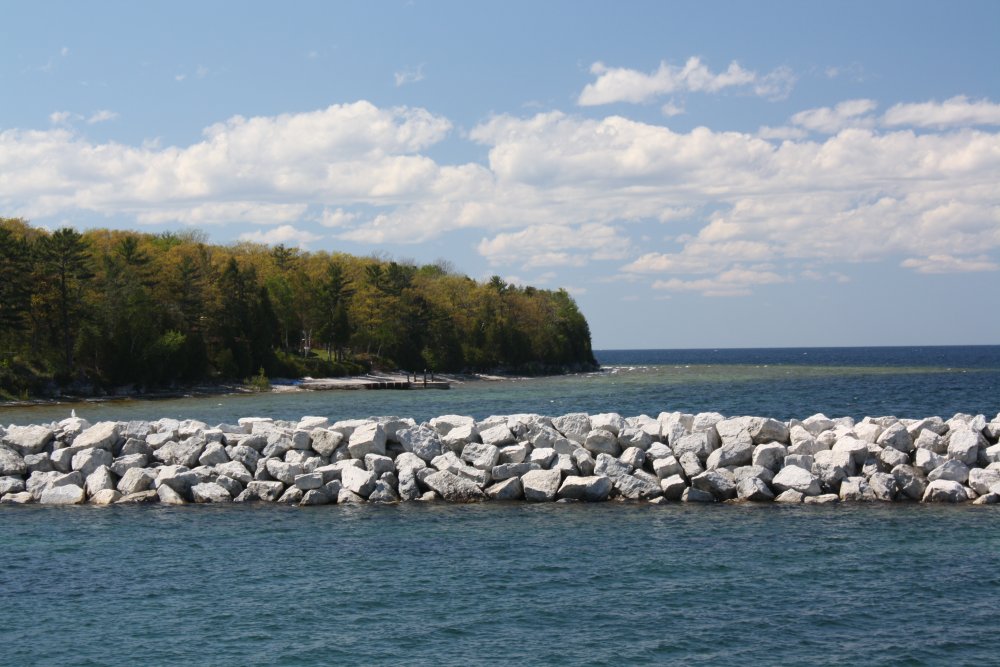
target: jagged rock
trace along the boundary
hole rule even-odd
[[[504,424],[497,425],[480,431],[479,436],[483,445],[492,446],[497,450],[501,447],[514,443],[516,439],[510,429]],[[466,449],[470,446],[475,443],[466,444]]]
[[[469,443],[464,448],[461,455],[461,459],[467,462],[474,467],[481,470],[490,470],[498,464],[500,456],[500,449],[496,445],[483,443]]]
[[[653,436],[645,430],[631,427],[625,427],[618,433],[618,444],[621,449],[626,449],[634,446],[646,452],[654,443]]]
[[[190,488],[201,481],[197,474],[193,473],[185,467],[181,466],[165,466],[157,470],[157,477],[155,483],[157,488],[164,485],[168,486],[186,499],[190,496]]]
[[[200,483],[192,486],[191,492],[194,503],[215,503],[232,502],[232,497],[228,491],[219,484],[210,482],[208,483]]]
[[[909,465],[900,465],[893,468],[891,472],[898,486],[900,492],[906,497],[913,500],[921,500],[926,487],[926,479],[918,473],[917,469]]]
[[[120,477],[124,475],[129,469],[138,468],[145,468],[148,464],[148,457],[144,454],[132,454],[121,456],[114,459],[110,467],[111,471]]]
[[[914,455],[913,465],[927,473],[944,464],[948,460],[943,456],[939,455],[929,448],[916,448]]]
[[[866,501],[874,501],[876,498],[867,480],[863,477],[855,477],[847,478],[841,481],[839,492],[839,498],[843,501],[847,502]]]
[[[205,449],[199,457],[198,462],[202,465],[211,466],[227,462],[230,460],[228,455],[224,446],[215,442],[213,442],[206,445]]]
[[[495,481],[503,481],[513,478],[519,478],[529,471],[542,469],[538,463],[501,464],[494,467],[491,472],[492,479]]]
[[[854,461],[850,452],[842,451],[825,450],[815,453],[812,473],[819,477],[820,481],[826,488],[836,491],[843,480],[853,474],[855,470]]]
[[[451,472],[438,470],[423,477],[423,483],[445,500],[451,502],[474,502],[483,500],[487,497],[480,487],[470,480],[461,477]]]
[[[160,461],[167,465],[172,465],[192,467],[198,464],[198,458],[204,450],[205,443],[198,440],[189,440],[182,442],[169,442],[154,451],[154,457]]]
[[[1000,503],[1000,493],[993,493],[991,492],[980,496],[973,501],[973,505],[988,505],[996,504]]]
[[[686,487],[681,494],[681,502],[698,503],[712,503],[716,501],[715,496],[709,492],[692,487]]]
[[[955,503],[968,501],[968,497],[962,484],[954,480],[937,479],[929,483],[922,498],[922,502],[946,502]]]
[[[367,423],[354,429],[349,436],[348,449],[352,458],[363,459],[366,454],[372,453],[382,455],[386,455],[386,445],[387,439],[385,430],[380,423]]]
[[[215,479],[215,483],[225,489],[233,499],[238,496],[243,490],[243,485],[239,481],[226,475],[218,475]]]
[[[670,500],[680,500],[684,491],[689,487],[681,475],[676,474],[664,479],[660,481],[660,487],[664,497]]]
[[[719,500],[726,500],[736,496],[736,484],[730,473],[726,474],[728,471],[713,469],[700,474],[691,479],[691,483],[692,487],[711,493],[713,497]]]
[[[22,456],[30,454],[36,454],[44,451],[54,437],[54,433],[50,428],[35,425],[27,426],[11,426],[2,438],[2,442]]]
[[[830,493],[828,494],[823,494],[816,496],[808,496],[804,497],[803,502],[805,504],[812,504],[821,505],[838,503],[841,500],[837,494]]]
[[[304,496],[305,492],[294,486],[289,486],[277,500],[276,503],[283,504],[295,505],[300,504]]]
[[[430,427],[443,436],[453,429],[462,426],[475,426],[475,421],[472,417],[456,415],[446,415],[432,418],[429,423]]]
[[[593,475],[596,466],[596,462],[589,451],[581,447],[572,453],[571,458],[582,476],[589,476]]]
[[[693,452],[688,451],[677,457],[685,477],[691,479],[705,471],[697,455]]]
[[[276,502],[283,494],[285,490],[284,484],[279,481],[262,481],[256,480],[247,484],[243,494],[249,495],[249,499],[260,500],[267,502]]]
[[[738,437],[723,443],[721,447],[711,452],[706,460],[706,470],[712,470],[718,468],[725,468],[746,465],[751,463],[754,450],[754,445],[747,432],[740,433],[746,433],[746,437]]]
[[[979,494],[983,495],[991,492],[991,488],[1000,482],[1000,470],[992,469],[973,468],[969,470],[968,479],[968,485]]]
[[[28,504],[34,502],[36,498],[29,492],[23,491],[21,492],[14,492],[3,495],[0,499],[0,504]]]
[[[40,504],[62,505],[75,504],[80,504],[84,502],[86,498],[85,490],[80,486],[72,484],[44,488],[39,495],[38,500]]]
[[[812,496],[819,495],[821,491],[819,478],[807,470],[794,466],[786,466],[776,474],[772,482],[774,489],[780,493],[789,489],[792,489],[807,496]]]
[[[91,495],[90,500],[91,505],[104,506],[116,503],[123,497],[121,493],[114,489],[103,489]]]
[[[885,473],[875,473],[868,478],[868,483],[876,499],[880,501],[894,501],[899,492],[899,486],[893,474]]]
[[[100,422],[81,432],[73,441],[73,446],[82,449],[90,448],[92,447],[111,451],[117,443],[120,437],[119,430],[119,426],[117,422],[104,421],[106,422]]]
[[[968,466],[975,465],[978,459],[978,455],[982,436],[968,428],[959,428],[949,434],[947,452],[948,458],[963,463]]]
[[[26,490],[24,480],[14,476],[4,476],[0,478],[0,497],[9,493],[19,493]]]
[[[694,433],[685,435],[679,438],[675,443],[671,443],[671,447],[675,456],[680,460],[685,453],[692,453],[696,455],[700,462],[704,463],[707,459],[710,453],[715,449],[708,431],[701,431]]]
[[[521,463],[527,460],[531,450],[531,446],[527,443],[516,443],[518,444],[509,445],[500,449],[500,453],[499,464],[516,463]]]
[[[311,489],[304,492],[302,498],[299,502],[299,506],[312,506],[330,504],[331,498],[322,489]]]
[[[740,500],[752,502],[761,502],[772,501],[774,498],[774,494],[763,480],[757,477],[744,477],[739,480],[736,485],[736,495]]]
[[[588,435],[592,430],[590,417],[585,413],[571,413],[556,418],[552,420],[552,426],[568,439],[582,445],[586,446],[585,441]],[[613,437],[613,438],[617,446],[617,440]]]
[[[662,491],[658,479],[639,473],[634,474],[625,474],[611,479],[614,486],[624,498],[631,500],[647,500],[662,495]]]
[[[863,465],[869,454],[868,443],[851,436],[845,436],[837,439],[830,451],[839,453],[843,452],[850,455],[856,469]]]
[[[485,490],[486,495],[492,500],[505,501],[509,501],[518,500],[523,498],[523,488],[519,477],[510,477],[494,484]]]
[[[354,467],[345,467],[341,472],[341,481],[344,488],[354,493],[366,498],[374,491],[377,479],[375,475],[372,471],[359,469]]]
[[[294,485],[304,491],[308,491],[318,489],[324,485],[326,481],[322,472],[313,472],[311,473],[305,473],[297,475],[294,479]]]
[[[623,475],[626,475],[632,472],[633,468],[625,462],[610,455],[602,453],[597,456],[596,462],[594,468],[594,474],[608,476],[613,480]]]
[[[424,461],[429,462],[436,457],[441,455],[442,451],[441,443],[437,432],[424,426],[411,427],[397,432],[397,436],[405,451],[414,454]]]
[[[181,499],[178,502],[171,497],[171,500],[166,499],[158,494],[158,491],[151,490],[148,490],[122,496],[115,504],[123,505],[134,504],[142,504],[158,502],[162,502],[168,504],[183,504],[185,500]]]
[[[955,460],[948,460],[940,466],[931,471],[927,477],[929,482],[933,482],[939,480],[953,481],[961,484],[965,484],[969,476],[969,468],[962,462]]]
[[[914,449],[913,441],[905,426],[901,423],[897,421],[884,429],[875,442],[884,447],[891,447],[908,454]]]
[[[646,457],[644,451],[635,447],[631,447],[622,452],[622,453],[619,457],[620,460],[635,469],[640,469],[645,465]]]
[[[591,429],[602,429],[612,433],[617,437],[622,430],[626,428],[625,420],[618,413],[603,413],[590,416]]]
[[[769,469],[775,471],[779,470],[787,454],[787,447],[779,443],[772,442],[758,445],[753,450],[751,458],[752,465],[758,465]]]
[[[795,504],[802,503],[805,497],[803,494],[793,489],[789,489],[780,493],[775,497],[774,502],[779,503],[784,503]]]
[[[558,497],[590,502],[599,502],[607,499],[613,487],[612,480],[605,476],[568,476],[559,487],[557,493]]]
[[[584,448],[596,455],[605,454],[612,456],[617,456],[621,450],[616,436],[609,432],[601,429],[588,432],[582,442]]]
[[[536,464],[541,469],[547,469],[552,467],[553,463],[558,459],[558,455],[554,448],[536,448],[531,451],[528,458],[528,462]]]
[[[376,481],[373,491],[367,497],[369,502],[378,503],[395,503],[400,501],[400,498],[392,484],[388,480],[380,479]]]
[[[26,475],[36,471],[46,472],[54,470],[51,459],[48,453],[43,452],[38,454],[30,454],[23,457],[24,462],[27,468]]]
[[[534,470],[526,473],[520,478],[525,498],[530,501],[542,502],[555,500],[561,481],[561,473],[557,470]]]
[[[680,464],[674,456],[671,454],[666,457],[654,459],[652,465],[655,474],[662,480],[675,475],[679,475],[682,471]]]
[[[72,469],[79,471],[85,478],[97,469],[101,467],[109,467],[113,462],[113,457],[110,451],[104,449],[92,448],[87,448],[77,452],[73,457],[71,464]]]
[[[15,475],[22,476],[26,474],[28,470],[27,464],[24,459],[16,450],[11,447],[0,445],[0,476],[4,476]]]
[[[268,472],[274,479],[282,482],[287,485],[294,485],[295,477],[302,474],[306,471],[300,464],[290,463],[275,458],[265,459],[265,464]]]
[[[947,452],[947,442],[937,433],[928,429],[923,429],[918,434],[915,440],[914,444],[917,449],[923,449],[928,450],[936,454],[942,455]]]
[[[86,477],[84,487],[88,496],[92,496],[101,491],[106,490],[114,490],[116,486],[115,481],[110,469],[106,466],[100,466],[92,472]]]

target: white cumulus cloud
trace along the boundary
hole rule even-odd
[[[941,102],[931,101],[920,103],[905,103],[897,104],[887,110],[882,119],[883,124],[890,127],[901,126],[926,127],[977,126],[993,126],[1000,125],[1000,104],[985,100],[971,101],[968,97],[960,95]]]
[[[266,231],[260,230],[241,234],[239,238],[242,240],[271,245],[294,245],[301,248],[306,248],[309,244],[323,238],[305,230],[298,229],[291,225],[283,225]]]
[[[648,73],[621,67],[610,67],[601,62],[594,63],[589,70],[597,79],[585,87],[577,99],[580,106],[594,106],[619,102],[642,103],[663,95],[681,92],[716,93],[728,88],[740,88],[763,97],[785,97],[794,83],[794,75],[786,68],[778,68],[765,75],[746,69],[734,60],[724,71],[714,72],[697,57],[691,57],[681,66],[674,66],[663,60],[655,71]]]

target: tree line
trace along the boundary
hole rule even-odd
[[[0,218],[0,393],[22,397],[74,385],[105,389],[127,385],[150,389],[181,384],[242,380],[262,371],[271,377],[334,376],[378,369],[541,373],[594,368],[588,324],[567,291],[517,287],[496,276],[483,283],[455,273],[445,262],[420,266],[409,262],[247,243],[224,246],[209,244],[199,231],[154,234],[102,229],[80,232],[68,227],[49,232],[16,218]]]

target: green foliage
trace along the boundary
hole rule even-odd
[[[567,292],[516,287],[496,275],[484,283],[457,274],[446,261],[420,267],[408,262],[243,243],[227,247],[208,245],[200,232],[149,234],[112,230],[41,230],[19,219],[0,219],[0,393],[7,397],[40,392],[56,383],[82,382],[102,388],[130,384],[146,388],[207,381],[268,377],[339,376],[379,368],[407,370],[553,372],[594,367],[589,326]]]
[[[255,392],[267,392],[271,390],[271,384],[269,379],[267,376],[263,367],[262,366],[259,370],[257,375],[247,379],[244,382],[244,386],[248,389]]]

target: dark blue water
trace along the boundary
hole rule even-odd
[[[57,508],[0,506],[0,665],[284,665],[659,664],[931,665],[996,664],[995,617],[1000,585],[1000,516],[996,507],[856,506],[657,506],[609,504],[593,505],[406,505],[395,507],[187,507]],[[582,376],[462,384],[449,391],[297,393],[66,405],[0,410],[0,422],[24,423],[66,417],[71,407],[92,421],[176,416],[223,423],[254,414],[293,419],[308,413],[343,418],[393,413],[422,420],[448,412],[471,415],[616,411],[626,415],[674,410],[803,417],[821,410],[831,416],[890,414],[915,417],[1000,411],[1000,346],[983,347],[597,352],[605,371]]]
[[[600,665],[644,664],[949,665],[995,664],[996,601],[1000,592],[1000,522],[994,508],[903,506],[777,506],[501,505],[459,506],[410,504],[396,507],[248,507],[0,508],[0,598],[4,599],[0,662],[10,665],[334,665],[452,665],[497,664]]]

